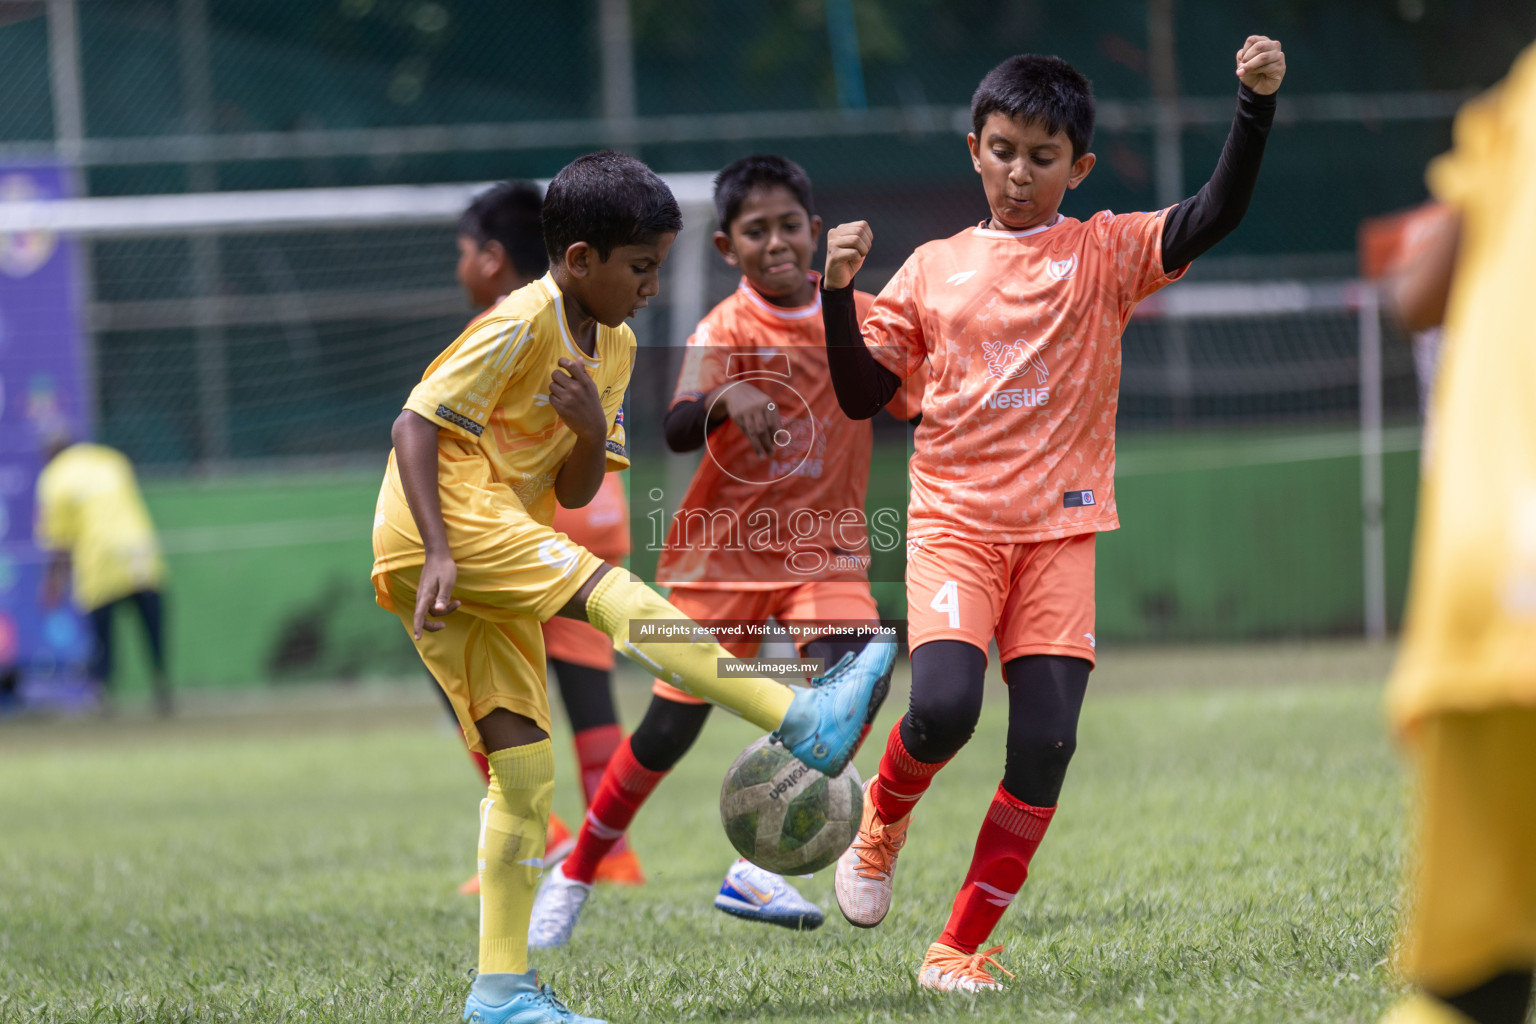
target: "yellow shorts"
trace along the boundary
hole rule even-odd
[[[486,753],[475,723],[497,707],[531,718],[548,733],[550,726],[545,655],[540,625],[570,601],[582,584],[605,563],[557,531],[517,514],[476,552],[457,561],[457,579],[453,594],[463,604],[444,619],[445,629],[424,633],[415,643],[421,658],[450,699],[469,749]],[[410,634],[421,566],[392,569],[373,577],[379,605],[395,612]]]
[[[1457,993],[1500,972],[1536,966],[1536,709],[1509,708],[1492,711],[1438,713],[1425,717],[1411,734],[1410,747],[1418,772],[1418,819],[1407,915],[1400,943],[1400,962],[1408,979],[1436,993]]]

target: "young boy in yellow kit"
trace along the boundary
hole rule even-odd
[[[479,971],[466,1002],[465,1019],[486,1024],[582,1024],[527,967],[529,912],[541,870],[554,779],[541,623],[557,614],[588,621],[610,637],[615,647],[684,691],[722,706],[774,734],[801,762],[831,775],[842,769],[857,742],[876,686],[893,659],[892,644],[871,644],[851,663],[809,690],[769,680],[723,676],[718,663],[729,655],[714,641],[658,642],[644,620],[673,622],[692,636],[688,620],[652,590],[576,545],[551,527],[555,506],[582,507],[597,493],[605,472],[628,466],[621,407],[637,344],[624,322],[659,291],[659,269],[681,224],[679,208],[664,182],[635,158],[606,151],[578,158],[558,174],[547,190],[541,219],[552,270],[476,319],[429,367],[394,424],[392,450],[375,517],[373,578],[380,605],[400,616],[427,666],[449,696],[470,747],[487,754],[492,776],[479,818],[481,905]]]
[[[498,183],[477,196],[461,215],[456,242],[459,253],[455,276],[480,316],[507,296],[542,276],[549,267],[540,220],[542,191],[530,182],[513,181]],[[547,659],[559,689],[571,728],[584,797],[589,803],[608,760],[623,740],[610,681],[615,655],[605,636],[586,623],[556,616],[541,626]],[[593,501],[581,508],[557,507],[551,526],[610,564],[620,564],[630,551],[627,499],[622,474],[608,474]],[[599,880],[641,885],[645,880],[638,859],[621,836],[597,870]],[[576,841],[558,815],[551,812],[546,839],[545,864],[552,864],[570,853]],[[487,785],[490,780],[490,767],[482,752],[469,752]],[[477,872],[460,887],[460,893],[477,896],[481,882]]]
[[[1536,223],[1536,46],[1526,48],[1503,83],[1467,104],[1456,118],[1453,150],[1429,166],[1430,189],[1453,213],[1453,220],[1398,278],[1395,295],[1406,326],[1420,330],[1445,321],[1446,338],[1435,386],[1420,500],[1412,583],[1401,654],[1388,691],[1388,711],[1415,764],[1418,781],[1416,844],[1408,911],[1399,947],[1399,966],[1418,991],[1388,1012],[1385,1024],[1515,1024],[1528,1020],[1536,956],[1536,401],[1536,332],[1530,319],[1531,239]]]

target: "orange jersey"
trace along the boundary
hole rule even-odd
[[[1394,272],[1419,254],[1437,229],[1453,215],[1451,209],[1438,202],[1432,201],[1407,210],[1368,219],[1362,222],[1359,231],[1359,260],[1362,275],[1369,279],[1377,279]]]
[[[865,507],[873,432],[870,422],[849,420],[839,408],[828,371],[819,289],[813,304],[798,308],[776,307],[765,300],[743,280],[737,290],[708,313],[690,338],[672,403],[701,399],[718,388],[744,382],[766,393],[777,404],[781,425],[779,449],[769,458],[760,457],[739,427],[728,419],[707,436],[704,454],[674,519],[656,570],[658,584],[737,590],[772,590],[812,581],[866,580],[870,552]],[[900,543],[895,512],[872,523],[878,538]],[[916,404],[907,387],[889,403],[895,415]],[[854,300],[861,315],[870,308],[873,297],[860,292]]]
[[[1166,274],[1160,257],[1164,211],[1116,215],[1105,210],[1085,222],[1060,216],[1053,224],[1018,233],[976,228],[919,247],[882,291],[862,325],[866,342],[873,356],[904,379],[926,366],[928,377],[910,470],[909,537],[941,533],[995,542],[1036,542],[1118,528],[1113,486],[1122,333],[1136,303],[1183,274]]]
[[[631,549],[627,499],[622,478],[618,473],[606,474],[599,491],[589,504],[579,509],[555,508],[553,528],[606,561],[616,563],[628,555]]]

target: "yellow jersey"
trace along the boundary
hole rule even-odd
[[[37,483],[36,543],[44,550],[70,554],[74,602],[86,612],[140,591],[160,588],[164,569],[158,541],[129,459],[115,449],[99,444],[77,443],[61,451],[43,469]]]
[[[1427,177],[1435,196],[1462,214],[1461,245],[1446,316],[1446,343],[1432,401],[1433,415],[1421,491],[1411,591],[1401,655],[1388,692],[1388,708],[1396,725],[1409,726],[1421,716],[1446,711],[1479,711],[1505,705],[1536,705],[1536,324],[1531,320],[1532,242],[1536,232],[1536,47],[1529,47],[1500,85],[1465,105],[1454,123],[1454,150],[1431,163]]]
[[[629,467],[621,406],[634,364],[636,340],[628,326],[598,328],[594,356],[584,354],[570,335],[561,292],[549,274],[509,295],[476,320],[431,364],[403,406],[438,425],[439,495],[450,548],[457,561],[493,545],[510,512],[521,513],[548,527],[557,508],[554,481],[575,443],[575,436],[549,403],[549,383],[561,357],[580,361],[595,382],[607,423],[606,456],[608,472]],[[392,450],[376,509],[374,576],[423,563],[425,551],[405,497]]]

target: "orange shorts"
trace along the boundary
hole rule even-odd
[[[696,620],[723,620],[764,622],[771,617],[781,621],[824,622],[843,620],[878,622],[878,608],[866,582],[837,581],[833,582],[810,582],[780,589],[747,591],[676,587],[670,592],[669,601],[684,614]],[[655,695],[681,703],[694,704],[707,703],[657,679],[651,686]],[[757,654],[761,642],[756,639],[745,640],[732,638],[721,644],[734,657],[751,657]],[[817,637],[810,635],[796,639],[796,647],[801,651]]]
[[[612,642],[608,636],[590,624],[574,619],[556,616],[543,623],[542,632],[547,659],[608,671],[613,670],[615,659]]]
[[[941,534],[909,540],[906,577],[909,651],[935,639],[963,640],[985,651],[995,637],[1002,663],[1027,654],[1071,655],[1095,663],[1095,609],[1094,586],[1096,534],[1089,533],[1051,541],[1028,543],[991,543]]]

